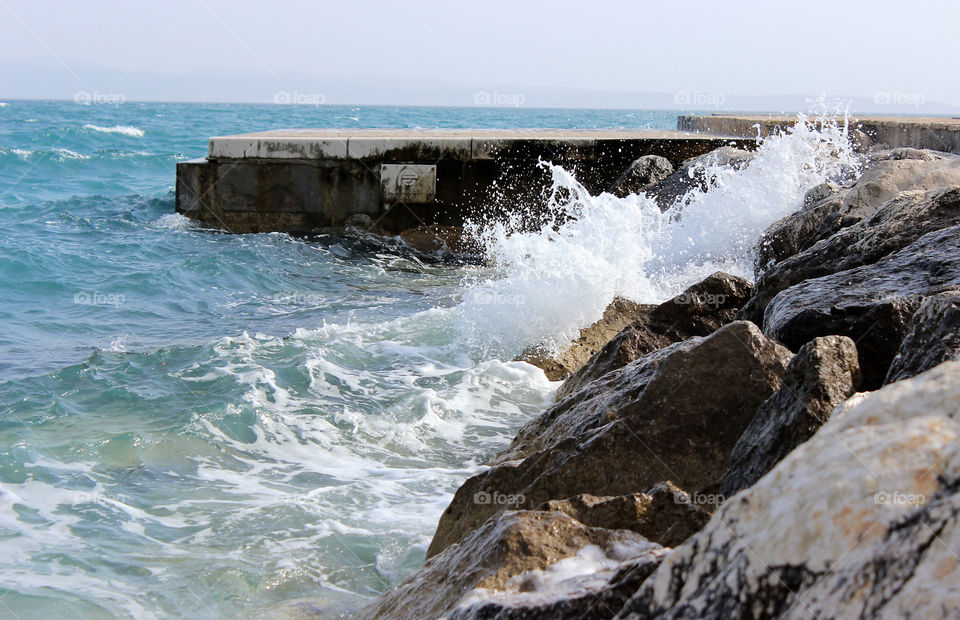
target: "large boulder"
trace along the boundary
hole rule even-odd
[[[457,492],[442,516],[427,555],[432,556],[458,541],[497,512],[512,508],[532,508],[552,499],[563,499],[586,493],[605,496],[629,495],[669,479],[692,494],[720,481],[727,467],[730,452],[759,405],[777,390],[791,354],[784,347],[765,337],[752,322],[733,322],[706,338],[692,338],[654,353],[656,364],[644,357],[595,381],[531,422],[489,470],[468,479]]]
[[[637,194],[666,179],[674,170],[669,160],[661,156],[653,155],[645,155],[634,161],[616,180],[608,191],[621,198],[632,194]]]
[[[926,298],[914,315],[908,333],[902,342],[885,378],[885,383],[890,383],[914,376],[945,361],[960,359],[960,290],[942,293]]]
[[[649,353],[694,336],[706,336],[733,320],[737,312],[751,296],[752,285],[742,278],[722,272],[716,272],[702,281],[689,287],[682,293],[652,309],[619,332],[561,385],[557,393],[558,400],[576,391],[588,383]]]
[[[547,353],[538,347],[533,347],[523,352],[518,360],[527,362],[542,369],[549,380],[554,381],[564,380],[580,368],[612,338],[628,325],[640,318],[654,306],[647,304],[640,304],[618,297],[609,304],[600,319],[586,328],[580,330],[580,335],[570,346],[558,354]]]
[[[655,562],[648,565],[648,575],[662,554],[662,547],[632,532],[588,527],[560,512],[516,511],[503,513],[488,521],[458,544],[450,546],[442,553],[430,559],[409,579],[382,595],[361,611],[358,617],[394,620],[432,618],[440,617],[454,608],[472,591],[479,590],[484,594],[515,591],[532,577],[532,571],[542,571],[562,560],[575,557],[585,549],[602,555],[608,565],[631,560],[635,563],[645,560]]]
[[[855,392],[860,382],[860,373],[856,346],[852,340],[843,336],[827,336],[813,339],[802,347],[787,367],[780,389],[759,407],[750,424],[733,449],[730,460],[730,469],[725,476],[720,491],[721,496],[728,497],[756,482],[797,446],[806,441],[828,420],[833,410]]]
[[[767,303],[779,292],[804,280],[828,275],[875,262],[881,258],[914,242],[924,234],[960,223],[960,186],[926,191],[906,191],[889,201],[872,216],[843,230],[803,251],[775,265],[758,278],[753,295],[737,317],[761,324]]]
[[[878,392],[850,398],[810,440],[798,447],[757,483],[726,502],[701,532],[673,551],[618,615],[621,619],[732,618],[954,618],[960,605],[960,406],[960,362],[948,362],[918,376],[886,386]]]
[[[841,229],[870,217],[883,205],[901,192],[909,190],[931,190],[960,184],[960,158],[938,153],[909,149],[875,153],[860,178],[850,187],[837,187],[835,191],[824,191],[823,186],[812,189],[812,199],[798,211],[777,221],[767,229],[758,245],[756,261],[758,276],[775,264],[808,248],[818,241],[829,237]]]
[[[716,176],[714,172],[716,168],[728,167],[737,170],[745,168],[755,157],[756,153],[729,146],[724,146],[703,155],[686,160],[677,170],[646,192],[648,196],[653,198],[662,211],[666,211],[675,205],[692,190],[696,189],[703,192],[709,191],[716,183]]]
[[[667,547],[672,547],[680,544],[703,527],[709,518],[708,513],[694,504],[694,498],[669,481],[658,484],[645,492],[613,497],[599,497],[585,494],[562,500],[551,500],[541,505],[538,510],[564,512],[585,525],[610,529],[623,529],[637,532],[649,540]]]
[[[876,389],[882,385],[891,363],[909,329],[912,317],[925,297],[947,290],[960,288],[960,225],[926,234],[912,244],[872,264],[801,282],[777,294],[767,306],[764,316],[764,332],[795,350],[815,337],[835,334],[849,336],[857,345],[865,389]]]

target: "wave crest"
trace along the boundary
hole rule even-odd
[[[109,127],[105,127],[92,124],[87,124],[83,127],[84,129],[103,133],[115,133],[133,137],[142,137],[146,134],[142,129],[129,125],[116,125]]]
[[[756,157],[741,170],[706,162],[706,177],[713,180],[707,192],[695,187],[664,213],[652,198],[642,194],[618,198],[608,193],[592,196],[568,170],[544,161],[552,176],[549,220],[539,229],[528,233],[521,225],[523,210],[513,220],[472,228],[484,247],[492,268],[466,282],[458,312],[460,322],[472,341],[486,344],[494,356],[514,356],[533,344],[555,351],[576,338],[579,329],[597,320],[616,295],[641,303],[660,303],[719,269],[751,280],[753,248],[768,225],[799,208],[808,189],[858,170],[860,165],[849,141],[846,127],[823,119],[809,121],[801,115],[795,128],[760,140]]]

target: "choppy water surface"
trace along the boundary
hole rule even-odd
[[[71,617],[218,617],[264,613],[298,597],[324,601],[333,609],[348,610],[400,580],[420,564],[438,518],[457,486],[511,439],[518,426],[550,404],[555,387],[534,367],[509,360],[530,343],[557,345],[597,318],[613,295],[658,302],[718,268],[748,275],[750,248],[765,225],[797,208],[806,189],[851,167],[840,131],[811,132],[766,141],[757,160],[741,173],[720,172],[720,187],[664,215],[643,197],[589,196],[564,169],[553,168],[559,225],[511,236],[509,223],[480,231],[492,263],[479,268],[427,261],[394,243],[329,236],[302,240],[281,234],[228,235],[190,223],[173,212],[174,164],[204,154],[207,136],[282,127],[673,127],[675,115],[661,112],[155,104],[93,105],[12,101],[0,107],[0,537],[0,615],[65,614]]]

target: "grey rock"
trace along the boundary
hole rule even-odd
[[[592,381],[635,360],[644,355],[693,336],[706,336],[733,320],[736,313],[750,297],[752,285],[742,278],[721,272],[716,272],[668,301],[653,308],[618,333],[560,386],[557,393],[558,400],[576,391]]]
[[[803,206],[809,206],[820,202],[840,192],[844,188],[836,183],[827,181],[812,188],[806,192],[803,201]]]
[[[738,170],[745,168],[756,157],[755,153],[729,146],[725,146],[704,155],[687,160],[674,172],[661,182],[649,189],[646,193],[654,199],[663,212],[676,205],[692,188],[707,192],[715,184],[715,177],[709,173],[713,167],[728,167]]]
[[[899,147],[891,149],[883,148],[871,152],[869,156],[871,161],[902,160],[907,160],[909,159],[927,161],[935,161],[956,159],[960,158],[960,155],[929,149],[920,149],[909,147]]]
[[[960,186],[924,191],[905,191],[885,204],[872,216],[838,232],[832,236],[777,264],[758,278],[753,294],[737,317],[762,324],[764,310],[772,298],[781,291],[803,281],[874,263],[890,253],[901,249],[914,242],[924,234],[960,223]]]
[[[666,179],[674,170],[672,165],[668,159],[655,155],[646,155],[634,161],[617,179],[608,191],[619,197],[624,197],[631,194],[637,194]]]
[[[949,360],[960,359],[960,291],[950,291],[926,298],[912,318],[909,331],[903,340],[885,378],[885,384],[909,378]]]
[[[829,418],[834,409],[855,392],[861,380],[856,346],[849,338],[842,336],[827,336],[813,339],[802,347],[787,367],[780,389],[759,407],[750,424],[734,447],[730,459],[730,469],[725,476],[720,489],[721,496],[730,497],[739,491],[752,485],[796,447],[810,438]]]
[[[838,231],[873,215],[881,206],[901,192],[909,190],[930,190],[960,184],[960,159],[942,157],[935,152],[900,149],[896,151],[884,151],[873,155],[862,175],[854,184],[817,202],[805,206],[796,212],[777,221],[767,229],[757,247],[756,264],[758,276],[777,263],[810,247],[818,241],[829,237]],[[908,157],[914,151],[924,159]]]
[[[911,319],[925,297],[960,287],[960,225],[928,233],[912,244],[873,263],[822,277],[806,280],[778,293],[767,306],[764,316],[764,332],[795,350],[815,337],[835,334],[847,336],[854,340],[858,349],[864,389],[875,389],[881,386],[893,359],[909,329]]]
[[[785,348],[766,338],[752,322],[733,322],[705,338],[692,338],[640,359],[597,380],[555,406],[528,425],[489,470],[467,479],[441,517],[427,556],[432,556],[458,541],[496,513],[512,507],[503,502],[475,501],[496,494],[516,501],[514,508],[532,508],[552,499],[564,499],[585,493],[604,496],[629,495],[669,479],[692,494],[718,482],[725,473],[730,452],[760,404],[775,392],[791,355]]]
[[[960,597],[960,564],[955,553],[960,546],[960,415],[960,362],[947,362],[920,375],[848,400],[810,440],[800,446],[753,486],[723,504],[703,530],[672,551],[618,614],[619,619],[740,618],[954,618]]]

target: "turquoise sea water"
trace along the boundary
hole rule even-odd
[[[0,546],[0,617],[254,617],[300,597],[313,599],[345,612],[401,580],[420,564],[438,517],[459,484],[549,402],[554,388],[533,366],[509,361],[518,340],[498,351],[476,338],[459,311],[465,281],[483,275],[481,268],[429,262],[395,243],[329,236],[301,239],[282,234],[230,235],[198,226],[172,213],[175,162],[204,155],[208,136],[287,127],[484,127],[673,128],[677,117],[672,112],[125,103],[120,106],[10,100],[0,107]]]

